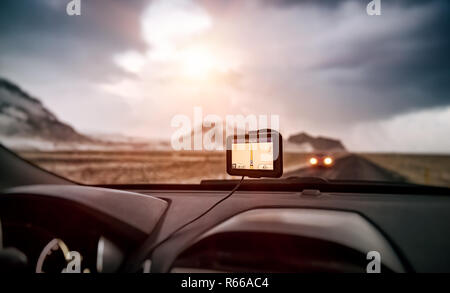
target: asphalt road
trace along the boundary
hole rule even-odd
[[[337,159],[332,167],[307,167],[285,173],[282,177],[297,176],[304,177],[317,176],[329,179],[346,180],[362,180],[385,181],[405,182],[403,177],[397,174],[379,166],[372,162],[357,155],[351,154]]]

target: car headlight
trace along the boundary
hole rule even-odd
[[[331,157],[326,157],[324,160],[324,164],[326,165],[330,165],[334,162],[333,161]]]
[[[319,162],[318,161],[315,157],[311,157],[309,161],[311,165],[315,165]]]

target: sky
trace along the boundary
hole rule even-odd
[[[183,114],[193,118],[194,106],[201,106],[204,115],[279,115],[281,131],[285,137],[301,131],[341,139],[349,150],[360,151],[450,153],[450,87],[449,0],[381,0],[381,16],[370,16],[365,12],[369,0],[328,1],[262,0],[152,0],[80,0],[82,16],[67,16],[65,7],[70,0],[5,0],[0,10],[0,76],[15,83],[40,100],[62,120],[87,133],[115,133],[152,138],[169,138],[175,130],[170,123],[174,115]]]

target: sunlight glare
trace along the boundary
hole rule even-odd
[[[206,78],[212,71],[217,65],[217,61],[210,51],[205,48],[197,47],[187,48],[184,52],[180,52],[180,61],[183,67],[183,72],[187,77],[194,78]]]

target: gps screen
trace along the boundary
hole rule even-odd
[[[273,147],[273,142],[254,142],[250,143],[232,143],[232,169],[243,169],[266,170],[273,170],[274,166],[273,165],[274,160]]]

